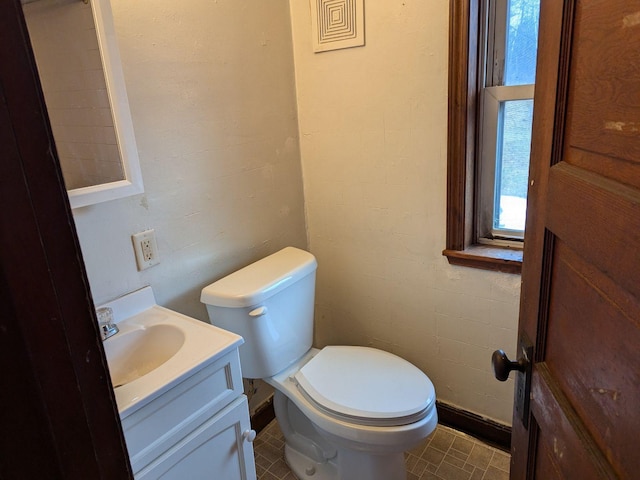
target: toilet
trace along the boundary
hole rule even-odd
[[[246,342],[239,348],[243,377],[263,380],[275,388],[274,407],[277,420],[285,438],[285,458],[293,473],[300,479],[327,480],[406,480],[404,452],[418,445],[437,427],[435,390],[431,381],[421,370],[398,356],[374,348],[354,346],[328,346],[321,349],[312,348],[316,258],[308,252],[292,247],[287,247],[221,279],[202,290],[201,300],[206,306],[211,323],[242,336]]]

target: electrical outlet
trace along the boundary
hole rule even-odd
[[[154,229],[152,229],[131,235],[134,248],[138,270],[141,271],[159,263],[159,259],[157,246]]]

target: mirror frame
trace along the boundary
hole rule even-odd
[[[125,180],[68,190],[69,200],[72,208],[76,208],[143,193],[144,189],[133,126],[113,21],[111,6],[109,0],[91,0],[92,11],[112,114]]]

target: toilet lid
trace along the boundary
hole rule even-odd
[[[305,397],[327,413],[357,424],[384,426],[392,426],[403,425],[415,422],[426,416],[435,405],[435,391],[432,383],[424,373],[412,364],[395,355],[381,350],[365,347],[341,346],[331,346],[323,349],[294,375],[298,388]]]

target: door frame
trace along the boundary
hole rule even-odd
[[[0,221],[0,355],[3,367],[0,401],[0,421],[3,431],[0,441],[0,477],[8,479],[48,478],[85,479],[133,478],[94,309],[75,226],[57,156],[34,60],[19,0],[0,1],[0,143],[2,150],[0,165],[0,198],[3,206]]]

